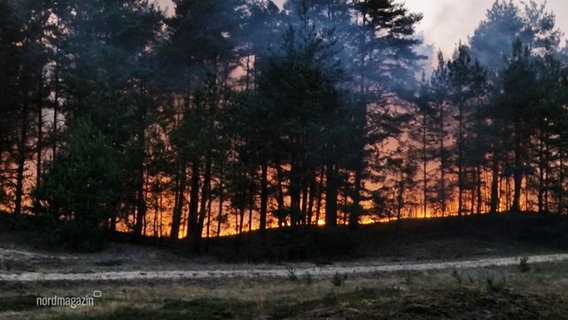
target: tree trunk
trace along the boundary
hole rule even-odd
[[[109,232],[110,230],[112,234],[113,233],[116,231],[117,219],[116,215],[113,215],[110,219]]]
[[[483,202],[482,193],[482,170],[481,165],[478,165],[476,169],[477,183],[476,182],[477,188],[477,203],[476,214],[481,214],[482,210],[482,200]]]
[[[497,213],[499,209],[499,167],[498,152],[493,150],[492,169],[491,194],[490,207],[490,213]]]
[[[319,181],[319,185],[317,188],[316,208],[315,225],[319,225],[322,203],[323,183],[325,175],[325,171],[322,167],[320,174]]]
[[[545,170],[546,162],[544,151],[545,153],[544,142],[544,133],[541,127],[541,132],[539,142],[539,156],[538,154],[539,162],[539,175],[538,198],[538,213],[544,213],[544,208],[545,174]]]
[[[338,193],[337,186],[337,171],[335,165],[328,164],[326,168],[326,193],[325,216],[325,220],[326,226],[337,226],[337,197]]]
[[[15,207],[14,214],[18,215],[22,214],[23,186],[25,166],[27,152],[28,126],[28,113],[29,107],[26,101],[23,105],[22,115],[20,126],[20,134],[18,143],[17,148],[18,152],[17,159],[16,182],[15,199]]]
[[[441,213],[444,218],[446,211],[446,206],[445,173],[446,168],[444,141],[444,120],[443,105],[440,111],[440,126],[439,130],[440,138],[440,193]]]
[[[551,166],[550,139],[548,129],[545,137],[545,159],[544,190],[544,204],[545,212],[549,212],[549,194],[550,188],[549,181]],[[548,118],[545,122],[545,127],[548,128],[549,126]]]
[[[138,143],[137,147],[141,157],[138,159],[136,164],[137,168],[136,186],[137,198],[137,213],[134,234],[135,232],[135,237],[143,237],[143,231],[147,210],[146,199],[144,191],[145,181],[144,163],[146,156],[146,136],[145,132],[146,126],[147,109],[145,103],[142,101],[138,114],[138,124],[137,133]],[[142,85],[139,91],[142,97],[144,94],[144,90]]]
[[[237,233],[240,234],[243,232],[244,220],[245,208],[244,203],[240,205],[238,209],[238,216],[237,229]]]
[[[147,209],[146,201],[144,191],[144,183],[143,179],[142,182],[137,188],[137,211],[135,227],[134,231],[135,237],[140,238],[143,236],[143,229],[145,224],[145,220]],[[143,169],[142,172],[143,175]]]
[[[515,136],[514,141],[514,171],[513,175],[514,181],[514,188],[513,201],[511,209],[512,212],[520,212],[520,202],[522,183],[523,174],[521,166],[522,165],[521,160],[521,143],[520,134],[519,124],[516,124]]]
[[[193,240],[195,233],[199,232],[198,228],[198,224],[199,194],[199,184],[200,180],[199,165],[199,161],[194,160],[192,164],[191,182],[190,183],[191,188],[190,193],[189,211],[188,220],[188,237]],[[195,252],[195,243],[193,243],[193,249]]]
[[[558,205],[557,209],[559,215],[564,213],[564,160],[563,162],[564,151],[561,149],[559,152],[559,168],[558,187],[557,185],[558,191]]]
[[[423,181],[423,218],[427,218],[428,200],[428,188],[427,165],[427,142],[428,144],[427,137],[427,117],[425,113],[423,114],[422,133],[422,147]]]
[[[248,232],[252,231],[253,221],[254,198],[254,192],[255,194],[254,186],[254,182],[253,184],[252,180],[249,186],[249,190],[248,211]],[[251,179],[253,179],[254,174],[255,173],[251,172]]]
[[[359,225],[359,221],[361,212],[360,197],[362,180],[363,170],[363,165],[360,163],[357,167],[355,174],[354,190],[353,197],[353,209],[350,214],[349,219],[349,223],[350,227],[355,228]]]
[[[301,194],[300,187],[300,180],[298,172],[302,173],[301,169],[296,161],[295,156],[292,156],[292,159],[290,171],[289,191],[290,199],[290,206],[291,226],[295,228],[298,224],[301,209],[300,208],[300,198]]]
[[[184,164],[179,168],[176,184],[174,207],[172,218],[172,223],[171,227],[170,238],[175,241],[179,238],[179,230],[181,223],[181,218],[183,210],[184,202],[184,194],[186,186],[186,165]]]
[[[312,177],[311,181],[310,182],[309,190],[308,205],[306,215],[307,213],[307,224],[309,225],[313,224],[313,212],[314,202],[316,195],[315,196],[316,190],[316,178],[317,170]]]
[[[300,222],[303,226],[307,224],[307,216],[308,204],[309,190],[308,186],[304,181],[303,185],[304,184],[302,188],[302,193],[301,197],[302,197],[301,211],[300,218]]]
[[[56,59],[54,68],[54,72],[55,86],[53,90],[54,91],[53,108],[53,122],[52,133],[53,137],[52,138],[52,159],[55,159],[56,154],[57,150],[58,132],[57,134],[58,126],[58,122],[59,100],[59,71],[60,65],[58,60],[59,54],[59,48],[56,48]]]
[[[261,185],[260,206],[259,228],[262,232],[266,229],[267,219],[268,195],[268,166],[266,160],[263,160],[261,167]]]
[[[210,192],[211,174],[212,162],[211,155],[207,153],[207,157],[205,166],[204,179],[202,187],[201,196],[200,208],[198,214],[196,229],[192,233],[193,245],[193,249],[195,253],[201,253],[201,243],[203,230],[207,207],[207,203],[210,199]]]
[[[207,213],[206,232],[206,237],[205,252],[208,252],[209,250],[209,242],[210,236],[211,224],[212,204],[213,200],[211,196],[210,196],[208,200],[207,207]]]
[[[463,148],[463,107],[460,102],[459,109],[459,117],[458,140],[458,198],[458,216],[462,216],[462,212],[464,204],[463,196],[464,188],[464,183]]]
[[[37,102],[37,146],[36,155],[37,159],[36,164],[36,182],[35,189],[40,188],[41,183],[42,167],[42,162],[43,140],[43,117],[42,94],[43,81],[43,77],[44,76],[40,77],[38,92]],[[35,204],[39,206],[39,203]]]
[[[223,220],[223,215],[224,193],[223,189],[224,183],[224,168],[222,162],[221,165],[220,172],[219,193],[219,203],[217,221],[217,237],[219,237],[221,233],[221,226],[224,219]]]
[[[353,209],[350,213],[349,220],[349,225],[354,228],[355,228],[359,225],[361,212],[361,196],[363,175],[365,166],[364,154],[365,144],[365,133],[367,114],[366,106],[364,105],[357,109],[356,118],[358,123],[356,124],[357,128],[357,138],[358,142],[356,151],[355,178],[353,194]],[[366,90],[362,82],[362,94]]]
[[[278,158],[276,167],[277,171],[277,176],[278,198],[278,206],[277,210],[278,214],[278,223],[279,227],[283,227],[285,223],[285,217],[283,213],[284,207],[284,194],[282,180],[283,179],[282,174],[282,170],[280,162]]]

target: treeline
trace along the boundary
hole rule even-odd
[[[553,15],[532,1],[520,8],[509,2],[497,1],[467,43],[460,44],[448,61],[441,54],[433,74],[420,73],[428,68],[427,50],[414,30],[421,17],[397,1],[289,0],[281,10],[273,2],[257,0],[175,1],[175,14],[167,17],[148,1],[62,1],[0,0],[0,181],[2,206],[16,216],[31,214],[60,222],[55,230],[70,246],[96,246],[112,231],[128,231],[135,237],[190,237],[195,252],[200,250],[201,237],[282,226],[348,223],[355,227],[362,219],[528,210],[566,213],[567,91],[565,70],[566,50],[560,46],[561,32],[555,27]]]
[[[567,127],[566,117],[568,92],[566,45],[562,51],[560,44],[562,33],[554,26],[554,13],[547,12],[545,6],[530,2],[519,8],[511,2],[496,1],[467,43],[460,44],[452,58],[447,61],[440,55],[438,66],[429,79],[424,81],[415,105],[416,125],[411,133],[413,140],[421,145],[418,152],[422,170],[423,199],[433,199],[434,206],[438,205],[441,215],[457,212],[457,214],[508,211],[529,211],[567,213],[566,200],[566,171],[565,167]],[[428,165],[433,160],[439,165],[429,176]],[[447,204],[451,200],[456,205],[449,212]],[[429,201],[423,201],[424,209]]]

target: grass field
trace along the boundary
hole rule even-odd
[[[397,226],[390,224],[363,226],[357,231],[340,228],[329,230],[307,229],[302,236],[282,245],[286,239],[299,234],[289,230],[274,230],[262,238],[257,234],[211,240],[209,253],[204,256],[193,256],[184,250],[184,242],[169,248],[152,247],[119,243],[102,252],[85,254],[63,252],[57,249],[37,249],[29,234],[23,239],[0,229],[0,274],[22,274],[26,272],[48,272],[94,274],[105,272],[179,270],[205,272],[221,269],[251,270],[261,268],[280,270],[280,276],[187,277],[182,279],[39,281],[34,282],[0,281],[0,319],[349,319],[568,319],[568,260],[541,263],[521,258],[533,254],[566,253],[568,248],[568,217],[498,215],[427,221],[405,221]],[[433,264],[505,256],[520,257],[512,266],[465,267],[436,270],[353,273],[316,273],[318,266],[340,269],[346,265],[426,263]],[[54,297],[92,297],[92,304],[85,306],[37,306],[38,299]],[[242,245],[240,255],[236,255],[233,244],[237,241]]]
[[[20,284],[3,284],[0,296],[0,318],[7,319],[274,319],[568,319],[568,262],[533,264],[529,262],[512,266],[413,272],[399,272],[358,275],[354,276],[339,274],[323,278],[316,278],[307,273],[295,273],[292,268],[287,279],[222,279],[170,281],[105,282],[51,282]],[[93,306],[77,306],[37,307],[36,297],[67,296],[84,296],[90,294],[97,289],[103,294],[101,298],[95,298]]]

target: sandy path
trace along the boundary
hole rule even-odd
[[[146,280],[173,279],[253,278],[287,278],[290,274],[290,267],[258,266],[252,266],[248,268],[231,266],[232,270],[225,266],[220,265],[219,269],[203,270],[156,271],[128,271],[81,273],[56,273],[26,272],[12,273],[0,272],[0,281],[28,282],[33,281],[81,281]],[[294,273],[298,275],[309,274],[315,277],[320,277],[332,275],[336,273],[345,274],[365,274],[378,272],[417,271],[484,267],[493,266],[506,266],[519,264],[519,257],[506,257],[471,260],[421,263],[377,264],[370,263],[339,266],[294,266]],[[554,254],[552,255],[543,255],[529,256],[528,264],[568,260],[568,254]]]

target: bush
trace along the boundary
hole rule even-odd
[[[97,128],[87,120],[77,120],[70,123],[65,135],[65,143],[52,161],[46,164],[46,169],[42,176],[43,182],[34,192],[35,200],[42,205],[45,215],[50,216],[59,226],[55,229],[61,244],[70,249],[84,251],[96,251],[106,247],[106,236],[99,226],[107,218],[115,215],[120,201],[121,183],[121,159],[108,138]],[[66,221],[61,226],[60,217],[64,217]]]
[[[487,290],[490,292],[499,293],[505,291],[507,287],[507,282],[505,276],[503,275],[501,279],[497,279],[492,275],[486,279],[487,283]]]
[[[341,274],[337,272],[336,272],[330,281],[334,286],[342,286],[345,281],[347,280],[348,276],[345,274]]]
[[[520,260],[519,264],[519,268],[521,272],[526,272],[530,271],[531,268],[529,264],[528,263],[529,258],[527,257],[522,257]]]
[[[298,279],[295,268],[291,267],[288,267],[287,269],[288,275],[288,279],[291,281],[297,281]]]
[[[88,252],[93,252],[102,250],[108,247],[108,241],[105,229],[97,227],[83,225],[73,222],[69,222],[64,224],[57,230],[59,242],[70,250]]]

